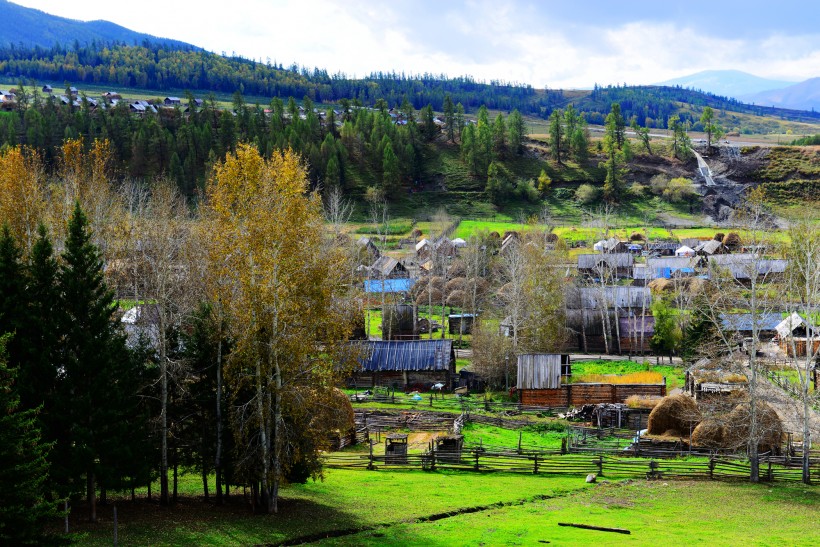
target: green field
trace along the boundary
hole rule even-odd
[[[648,356],[646,361],[641,363],[635,361],[623,360],[616,361],[612,360],[573,361],[572,366],[572,373],[574,377],[586,374],[625,374],[644,371],[652,371],[657,372],[666,377],[668,390],[683,386],[685,381],[685,373],[684,368],[680,366],[662,365],[657,365],[650,361]]]
[[[569,495],[476,513],[460,515],[434,522],[402,523],[326,542],[333,545],[537,545],[546,543],[557,545],[755,545],[815,545],[814,523],[820,515],[820,490],[798,486],[775,486],[705,482],[670,482],[627,481],[620,484],[606,484],[579,490]],[[558,526],[559,521],[630,530],[630,535]]]

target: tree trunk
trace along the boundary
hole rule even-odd
[[[178,500],[178,453],[176,447],[174,450],[173,475],[173,495],[172,499],[175,504]]]
[[[221,314],[219,315],[220,325],[218,331],[219,338],[217,347],[216,380],[217,384],[216,389],[216,445],[214,466],[215,470],[216,492],[216,498],[217,504],[223,504],[222,487],[222,437],[223,433],[222,410],[222,341],[222,329]]]
[[[95,476],[92,470],[87,473],[87,500],[89,508],[89,521],[93,523],[97,522],[97,508],[96,491]]]
[[[263,498],[270,499],[268,488],[270,469],[270,442],[267,429],[267,419],[265,411],[265,394],[263,388],[263,379],[261,362],[261,358],[257,356],[256,363],[256,388],[257,410],[257,417],[259,424],[259,430],[262,453],[262,486],[261,486]]]
[[[281,396],[282,382],[281,370],[277,362],[275,369],[274,415],[273,431],[274,441],[273,460],[273,485],[268,507],[268,513],[274,513],[278,512],[278,494],[282,470],[281,453],[282,443],[280,425],[283,421]]]
[[[159,331],[161,390],[161,453],[160,476],[160,504],[166,507],[169,503],[168,466],[168,421],[167,417],[168,407],[168,392],[167,359],[164,328],[163,320],[160,320]]]

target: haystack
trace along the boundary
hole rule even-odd
[[[751,429],[750,424],[750,406],[745,403],[735,407],[726,417],[724,428],[724,444],[726,448],[735,449],[745,447],[748,443]],[[758,421],[759,441],[759,450],[766,451],[772,449],[776,450],[780,448],[783,431],[782,423],[777,414],[769,405],[763,402],[757,402],[756,411]]]
[[[668,279],[662,278],[658,278],[651,281],[648,285],[652,293],[660,293],[666,291],[672,291],[675,287],[675,283]]]
[[[738,247],[742,244],[738,233],[734,232],[729,232],[723,240],[723,244],[727,247],[733,249]]]
[[[719,232],[715,234],[713,238],[716,241],[723,242],[724,238],[725,238],[725,234],[721,232]]]
[[[664,397],[661,401],[651,412],[648,419],[647,433],[651,435],[661,435],[675,433],[679,435],[688,434],[690,427],[694,427],[699,422],[699,411],[696,403],[690,396],[680,394]]]
[[[461,308],[465,307],[468,302],[468,298],[464,290],[455,290],[450,292],[447,298],[446,303],[447,306]]]
[[[549,243],[556,243],[559,241],[559,237],[557,234],[553,233],[547,233],[545,237],[545,241]]]
[[[632,232],[629,237],[630,241],[646,241],[646,238],[644,234],[639,232]]]
[[[448,295],[455,291],[462,291],[466,290],[466,284],[467,280],[463,277],[457,277],[447,282],[445,287],[445,291]]]
[[[418,294],[415,300],[416,304],[421,306],[425,306],[429,304],[431,299],[434,305],[439,303],[442,301],[443,295],[442,291],[438,289],[433,288],[432,291],[428,291],[427,287]],[[430,297],[430,292],[432,292],[432,300]]]
[[[725,443],[724,438],[725,434],[723,425],[712,419],[707,419],[698,424],[692,433],[692,444],[695,446],[713,449],[719,449],[724,448]]]
[[[420,229],[416,228],[414,228],[411,233],[411,237],[414,238],[418,238],[422,236],[422,232]]]

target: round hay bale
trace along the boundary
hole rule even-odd
[[[355,426],[355,418],[354,411],[349,398],[343,391],[338,388],[334,388],[331,394],[331,399],[328,406],[331,411],[328,415],[333,422],[333,428],[342,431],[347,431]]]
[[[639,232],[632,232],[629,237],[630,241],[641,241],[645,242],[646,238],[644,234]]]
[[[446,302],[447,306],[454,307],[462,308],[466,306],[468,299],[465,291],[461,290],[454,290],[448,295]]]
[[[692,432],[692,444],[695,446],[713,449],[719,449],[724,448],[724,438],[725,434],[723,425],[712,419],[707,419],[698,424]]]
[[[557,234],[553,233],[547,233],[545,237],[546,242],[551,243],[556,243],[559,241],[559,237]]]
[[[724,428],[725,433],[724,440],[725,448],[734,449],[742,448],[748,444],[751,431],[751,413],[749,404],[745,403],[736,406],[726,417]],[[759,436],[759,449],[765,451],[772,449],[779,450],[783,433],[782,423],[776,412],[767,404],[761,401],[757,403],[756,408]]]
[[[498,232],[497,231],[493,231],[489,233],[489,237],[492,239],[500,239],[500,236]]]
[[[696,402],[690,397],[683,394],[678,394],[665,397],[654,407],[649,416],[648,421],[647,432],[652,435],[662,435],[671,430],[688,433],[691,427],[695,427],[699,420],[699,412]]]
[[[518,239],[520,239],[520,233],[517,231],[513,230],[509,230],[504,232],[503,237],[500,239],[505,240],[508,236],[512,236]]]
[[[455,291],[460,291],[465,292],[467,284],[467,279],[463,277],[457,277],[447,282],[445,287],[445,291],[448,295]]]
[[[659,278],[651,281],[648,285],[652,293],[660,293],[666,291],[672,291],[675,287],[674,282],[668,279],[663,278]]]
[[[725,238],[725,234],[721,232],[719,232],[715,234],[713,239],[716,241],[723,242],[724,238]]]

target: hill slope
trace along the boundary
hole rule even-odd
[[[816,77],[805,81],[782,89],[776,89],[748,95],[743,97],[744,101],[765,105],[770,105],[782,108],[790,108],[806,110],[820,110],[820,77]]]
[[[56,43],[67,45],[78,43],[83,44],[95,41],[103,43],[118,42],[130,44],[147,41],[184,49],[199,49],[194,46],[175,40],[160,38],[150,35],[136,32],[110,22],[101,20],[88,22],[79,21],[56,16],[34,9],[21,6],[4,0],[0,0],[0,45],[4,46],[9,44],[30,46],[51,47]]]
[[[679,86],[690,89],[699,90],[728,97],[741,98],[746,95],[792,86],[794,82],[766,79],[745,72],[734,70],[708,70],[685,76],[665,81],[658,84],[665,86]]]

